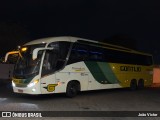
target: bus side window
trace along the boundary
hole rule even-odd
[[[67,64],[70,64],[78,62],[85,61],[88,59],[88,48],[89,46],[77,43],[74,43],[73,47],[71,51],[69,59]]]

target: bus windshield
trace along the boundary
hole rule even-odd
[[[25,47],[21,48],[20,53],[20,55],[17,62],[15,66],[15,71],[14,69],[13,77],[19,78],[21,79],[30,78],[28,77],[33,77],[39,73],[40,64],[41,62],[41,56],[42,58],[43,51],[39,51],[38,54],[37,59],[33,60],[32,57],[33,50],[38,47],[44,47],[45,45],[46,44],[42,44],[38,45],[24,46]]]

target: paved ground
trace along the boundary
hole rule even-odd
[[[142,90],[132,91],[128,89],[116,89],[108,90],[96,91],[84,92],[80,93],[77,97],[73,98],[66,98],[65,94],[60,94],[44,95],[36,96],[13,94],[12,89],[9,85],[4,85],[0,87],[0,111],[146,111],[150,112],[155,111],[160,111],[160,88],[158,87],[146,88]],[[124,120],[124,118],[120,118],[114,117],[110,118],[100,117],[101,118],[94,117],[95,120],[101,119],[118,120],[116,119]],[[90,119],[88,120],[93,120],[93,118],[86,117],[82,118],[77,118],[79,117],[73,118],[74,117],[68,118],[69,117],[65,118],[66,119],[83,120]],[[137,118],[136,119],[141,120],[145,119],[152,120],[160,120],[156,117],[147,117],[143,118]],[[65,119],[63,118],[59,117],[57,118],[41,118],[43,119]],[[135,118],[127,118],[126,116],[125,120],[135,119]]]

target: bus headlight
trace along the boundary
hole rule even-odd
[[[15,84],[12,80],[12,86],[15,87]]]
[[[32,92],[35,92],[37,90],[34,88],[33,87]]]
[[[28,84],[27,87],[32,87],[40,81],[38,80],[34,80],[34,81]]]

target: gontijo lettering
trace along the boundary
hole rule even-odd
[[[120,66],[120,71],[130,71],[137,72],[141,72],[141,67],[133,66]]]

